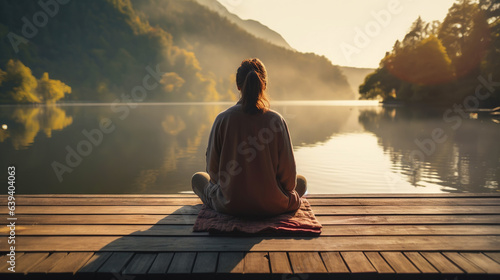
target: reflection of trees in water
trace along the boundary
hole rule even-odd
[[[403,108],[388,108],[379,113],[372,111],[361,111],[359,121],[367,131],[373,132],[378,138],[379,145],[383,148],[384,152],[389,155],[395,169],[401,169],[403,174],[407,176],[410,183],[415,186],[421,186],[420,181],[436,183],[445,187],[444,191],[457,192],[486,192],[497,191],[500,180],[500,147],[497,142],[500,137],[499,125],[487,119],[474,120],[464,119],[458,130],[453,130],[451,124],[444,121],[441,114],[436,114]],[[432,131],[437,128],[443,129],[447,139],[442,143],[434,143],[435,149],[429,144],[425,145],[428,153],[418,147],[415,141],[423,141],[431,138]],[[412,160],[411,153],[416,150],[424,153],[424,161]]]
[[[41,106],[37,107],[20,107],[16,108],[1,121],[8,123],[6,131],[5,129],[0,130],[0,142],[3,142],[10,137],[13,147],[17,150],[25,148],[33,144],[37,135],[41,130],[49,139],[52,135],[52,131],[61,130],[72,124],[73,118],[67,115],[65,110],[59,107],[53,106]]]

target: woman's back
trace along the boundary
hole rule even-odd
[[[221,113],[215,120],[210,137],[207,152],[207,170],[211,179],[211,184],[219,184],[217,193],[228,212],[238,215],[272,215],[294,210],[301,206],[298,194],[292,191],[295,187],[296,181],[296,170],[292,147],[286,122],[277,112],[270,110],[260,114],[249,114],[244,112],[241,103],[236,105]]]

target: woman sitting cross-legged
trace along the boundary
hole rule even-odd
[[[236,82],[241,97],[237,104],[222,112],[215,119],[209,138],[206,156],[207,172],[197,172],[192,178],[192,189],[206,205],[219,212],[236,216],[248,216],[252,217],[271,216],[297,210],[301,203],[300,198],[306,191],[306,181],[304,177],[296,174],[296,166],[290,137],[287,125],[283,117],[278,113],[269,108],[269,101],[266,93],[267,81],[267,72],[262,62],[258,59],[249,59],[243,61],[237,71]]]

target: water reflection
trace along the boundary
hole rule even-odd
[[[53,106],[38,106],[36,107],[16,107],[12,110],[3,110],[0,119],[2,123],[2,128],[0,131],[0,142],[3,142],[10,138],[13,147],[17,150],[26,148],[32,144],[39,132],[43,132],[46,137],[50,138],[53,131],[61,130],[72,124],[73,118],[67,115],[65,110],[59,107]]]
[[[500,137],[500,126],[489,117],[479,118],[463,118],[460,124],[445,121],[442,114],[428,111],[399,108],[389,108],[377,113],[373,111],[361,111],[359,121],[367,131],[373,132],[377,137],[379,144],[390,157],[393,167],[393,172],[401,171],[406,177],[408,182],[417,187],[425,186],[430,183],[438,183],[445,192],[487,192],[498,191],[498,182],[500,182],[500,147],[497,142]],[[443,131],[441,138],[446,141],[433,141],[432,136],[436,129]]]
[[[19,193],[176,193],[190,190],[190,178],[193,173],[205,169],[205,151],[211,126],[217,114],[233,104],[193,104],[145,105],[130,108],[130,113],[124,119],[108,105],[94,106],[1,107],[0,123],[7,125],[7,129],[0,129],[0,163],[3,167],[14,163],[21,174],[18,178]],[[482,192],[497,191],[500,173],[500,149],[497,143],[500,135],[499,124],[480,117],[474,120],[464,120],[458,130],[452,129],[439,115],[399,108],[385,109],[375,106],[331,106],[273,103],[273,108],[281,113],[287,120],[295,149],[298,171],[308,178],[311,193],[426,192]],[[102,140],[87,154],[82,155],[78,164],[69,165],[68,160],[69,150],[77,151],[80,144],[88,140],[83,132],[98,129],[101,119],[109,119],[114,128],[112,132],[103,134]],[[420,161],[410,161],[410,154],[416,149],[415,139],[421,140],[431,137],[434,128],[442,128],[447,137],[446,141],[436,145],[435,150]],[[59,182],[52,166],[55,161],[68,168]]]
[[[345,131],[345,127],[349,119],[353,112],[353,108],[345,106],[302,106],[278,105],[272,108],[281,113],[286,120],[288,125],[294,146],[306,146],[317,145],[326,142],[333,135]]]

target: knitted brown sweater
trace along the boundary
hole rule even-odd
[[[256,216],[263,216],[274,215],[296,210],[300,207],[300,197],[295,190],[296,182],[296,168],[291,141],[287,125],[283,117],[277,112],[270,110],[262,114],[251,115],[244,112],[240,104],[236,104],[218,115],[211,130],[206,156],[207,164],[207,171],[210,176],[210,184],[217,186],[213,190],[219,205],[223,205],[218,211],[233,215]]]

